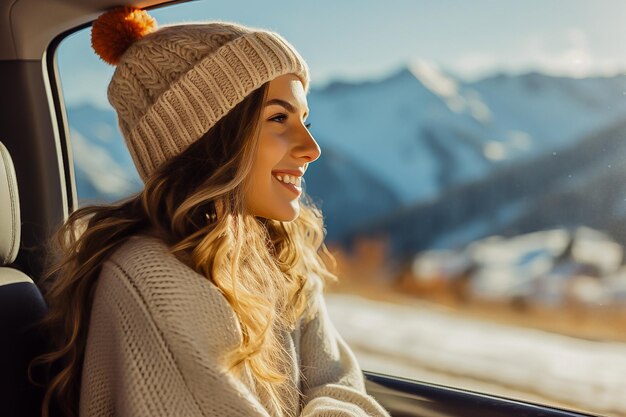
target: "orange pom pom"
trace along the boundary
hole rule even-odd
[[[94,50],[104,61],[112,65],[116,65],[123,54],[132,43],[157,29],[157,24],[154,18],[148,15],[144,10],[128,6],[114,9],[101,15],[92,25],[91,38],[91,43]]]

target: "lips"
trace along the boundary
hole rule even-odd
[[[302,192],[302,178],[304,174],[304,170],[296,168],[297,169],[277,169],[272,171],[272,175],[276,181],[277,181],[291,192],[299,196]]]
[[[286,183],[280,180],[275,176],[274,175],[274,179],[278,182],[284,187],[288,189],[291,192],[299,196],[302,192],[302,190],[301,186],[290,183]],[[302,178],[298,177],[298,182],[300,182]]]
[[[282,173],[275,173],[274,176],[278,181],[288,184],[292,184],[298,187],[302,186],[301,185],[301,181],[302,179],[300,175],[293,175]]]

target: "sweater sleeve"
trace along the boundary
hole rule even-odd
[[[199,317],[207,315],[195,302],[201,301],[186,293],[171,293],[164,295],[161,289],[170,288],[167,283],[160,283],[157,292],[151,294],[137,288],[137,283],[130,279],[119,266],[106,262],[95,291],[83,366],[79,412],[80,417],[186,416],[190,417],[213,416],[245,416],[270,417],[256,398],[242,382],[226,372],[214,353],[224,338],[219,329],[215,331],[206,328],[215,317]],[[176,300],[186,307],[178,314]],[[179,287],[171,286],[174,292]]]
[[[389,416],[386,410],[372,397],[366,393],[362,372],[353,353],[333,325],[328,315],[322,291],[315,291],[312,301],[311,311],[307,315],[306,324],[302,325],[300,342],[301,368],[303,379],[302,390],[304,402],[301,417]]]

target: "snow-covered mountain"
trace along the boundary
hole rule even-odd
[[[626,116],[626,75],[612,78],[569,79],[533,73],[517,76],[498,75],[472,83],[461,83],[426,63],[417,63],[379,81],[355,84],[335,83],[322,90],[313,90],[309,96],[309,103],[322,146],[337,149],[369,168],[375,175],[390,185],[406,204],[434,197],[444,188],[457,183],[479,178],[492,171],[494,167],[517,159],[533,157],[546,152],[555,152],[574,144],[591,133]]]
[[[322,156],[307,173],[307,191],[322,206],[327,220],[330,239],[346,239],[360,232],[369,233],[392,221],[394,233],[404,236],[417,223],[426,223],[438,215],[447,221],[435,222],[440,246],[458,244],[500,229],[545,199],[548,190],[555,199],[561,184],[588,185],[588,178],[597,178],[598,167],[608,161],[594,143],[620,148],[613,131],[626,117],[626,75],[580,79],[549,76],[537,73],[518,75],[497,75],[473,82],[462,82],[429,63],[416,62],[384,78],[359,83],[338,81],[311,90],[308,97],[313,133],[322,146]],[[140,188],[140,184],[118,130],[113,112],[86,106],[69,108],[68,116],[73,135],[79,196],[112,201]],[[524,186],[530,193],[522,202],[513,198],[510,189],[513,182],[525,176],[529,169],[533,171]],[[417,238],[423,244],[437,242],[429,235],[397,241],[415,250]],[[562,177],[561,168],[577,174],[572,178]],[[621,154],[613,152],[609,159],[615,163]],[[589,149],[588,155],[575,152],[578,148]],[[476,192],[489,200],[475,200]],[[583,167],[589,175],[582,176]]]

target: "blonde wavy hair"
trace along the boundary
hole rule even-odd
[[[48,373],[42,410],[43,417],[48,417],[51,407],[57,406],[67,415],[77,415],[83,358],[95,285],[104,260],[131,236],[140,233],[149,233],[162,239],[178,259],[203,275],[219,288],[232,307],[240,323],[243,337],[240,347],[225,355],[228,368],[240,376],[244,371],[252,377],[254,392],[282,416],[292,416],[294,412],[284,402],[284,391],[296,389],[287,385],[286,358],[279,339],[280,331],[293,329],[306,307],[311,292],[315,290],[313,276],[318,276],[325,282],[337,280],[330,267],[334,260],[323,242],[325,233],[321,211],[305,196],[301,199],[301,214],[292,223],[258,218],[245,213],[243,194],[257,148],[262,106],[267,94],[267,83],[248,96],[184,152],[168,161],[149,178],[141,192],[115,204],[86,206],[73,212],[48,243],[50,255],[41,285],[50,309],[41,324],[53,342],[52,350],[36,358],[30,366],[43,366]]]

